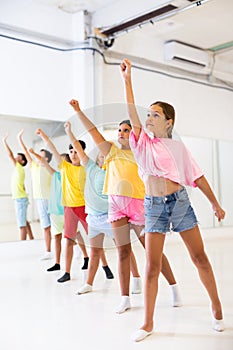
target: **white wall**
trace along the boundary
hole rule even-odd
[[[220,193],[220,197],[221,201],[226,209],[227,213],[226,218],[224,221],[224,225],[233,225],[233,204],[232,206],[233,190],[232,180],[233,170],[233,156],[232,158],[233,150],[233,143],[228,141],[219,141],[217,146],[219,163],[219,177]]]
[[[4,39],[0,39],[0,74],[1,78],[0,87],[1,105],[0,110],[0,114],[5,115],[14,115],[28,117],[35,117],[44,119],[61,120],[65,120],[73,113],[67,102],[75,95],[79,96],[85,102],[85,90],[90,81],[88,74],[92,75],[92,68],[85,72],[84,68],[84,62],[89,61],[91,54],[84,51],[71,52],[59,52],[27,44]],[[87,100],[90,100],[90,92]]]
[[[136,104],[141,107],[146,109],[151,103],[157,100],[167,101],[175,107],[177,116],[176,121],[176,128],[179,134],[202,137],[208,137],[218,139],[233,140],[233,136],[232,132],[233,126],[233,120],[232,116],[233,104],[232,92],[222,89],[213,88],[196,83],[179,79],[172,78],[155,73],[132,68],[132,75]],[[99,78],[103,79],[103,103],[122,103],[124,99],[123,83],[120,74],[119,67],[114,65],[105,65],[103,71],[103,76]],[[126,58],[128,53],[125,53]]]

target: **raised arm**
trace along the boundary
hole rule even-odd
[[[121,64],[120,67],[122,76],[124,81],[125,93],[126,100],[127,104],[128,112],[132,127],[132,129],[137,139],[139,137],[142,126],[137,112],[134,100],[133,87],[132,88],[131,69],[131,63],[128,59],[124,59]]]
[[[103,154],[105,157],[109,152],[110,150],[112,145],[110,142],[106,141],[102,134],[100,133],[96,127],[86,115],[82,112],[80,108],[79,103],[77,100],[71,99],[70,104],[77,113],[77,115],[79,119],[82,123],[98,147],[99,149]]]
[[[2,139],[3,144],[5,149],[6,149],[9,159],[10,158],[14,165],[16,165],[16,161],[14,155],[7,142],[8,134],[8,132]]]
[[[28,150],[23,141],[22,134],[23,136],[24,130],[23,128],[18,134],[17,136],[18,140],[19,143],[21,147],[25,154],[26,158],[29,164],[30,163],[32,162],[32,158]]]
[[[56,170],[50,166],[50,165],[45,158],[42,157],[31,148],[30,147],[29,152],[33,155],[34,155],[37,160],[38,160],[41,164],[42,162],[48,172],[52,175],[53,175],[53,174]]]
[[[55,159],[58,165],[61,163],[62,159],[62,157],[57,150],[55,146],[48,136],[47,135],[42,129],[38,128],[36,131],[36,134],[41,137],[41,138],[45,143],[46,145],[50,150],[52,152]]]
[[[208,182],[204,176],[203,176],[196,180],[195,181],[195,182],[198,188],[200,189],[210,202],[212,206],[215,216],[217,217],[219,222],[224,219],[225,215],[225,211],[222,209],[215,196]]]
[[[80,160],[83,166],[86,166],[89,160],[89,158],[83,149],[80,143],[75,137],[71,129],[71,123],[69,122],[67,122],[64,124],[65,130],[74,148],[77,153]]]

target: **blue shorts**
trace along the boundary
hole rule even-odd
[[[157,197],[149,196],[145,196],[144,202],[145,212],[145,232],[154,232],[165,233],[171,231],[178,232],[182,232],[190,229],[196,226],[198,223],[196,216],[192,207],[190,203],[186,189],[182,187],[182,189],[172,194],[165,196]]]
[[[43,229],[51,226],[50,215],[48,212],[48,200],[46,199],[38,199],[36,200],[39,217],[41,228],[43,228]]]
[[[18,227],[26,227],[27,225],[27,212],[28,202],[28,198],[18,198],[14,199],[14,200],[16,215],[17,223]]]

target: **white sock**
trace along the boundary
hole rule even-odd
[[[83,283],[85,283],[87,279],[88,275],[88,270],[82,270],[83,276]]]
[[[132,294],[140,294],[142,290],[141,283],[142,285],[141,281],[141,277],[133,277],[132,292]]]
[[[172,305],[173,307],[177,307],[182,306],[182,302],[180,293],[179,286],[178,284],[172,284],[174,285],[170,285],[172,293]]]
[[[83,294],[88,293],[92,291],[92,285],[86,284],[85,284],[78,290],[79,291],[75,293],[78,294]]]
[[[131,308],[130,299],[130,297],[128,296],[121,296],[121,302],[117,308],[116,308],[115,312],[120,314],[121,313],[125,312],[126,311]]]
[[[219,320],[218,320],[214,318],[213,317],[212,326],[212,327],[215,331],[220,332],[224,331],[225,328],[223,319]]]

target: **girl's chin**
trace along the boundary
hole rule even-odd
[[[153,127],[151,125],[147,125],[146,128],[146,130],[152,132]]]
[[[128,140],[124,139],[118,139],[118,141],[119,143],[124,145],[129,143]]]

